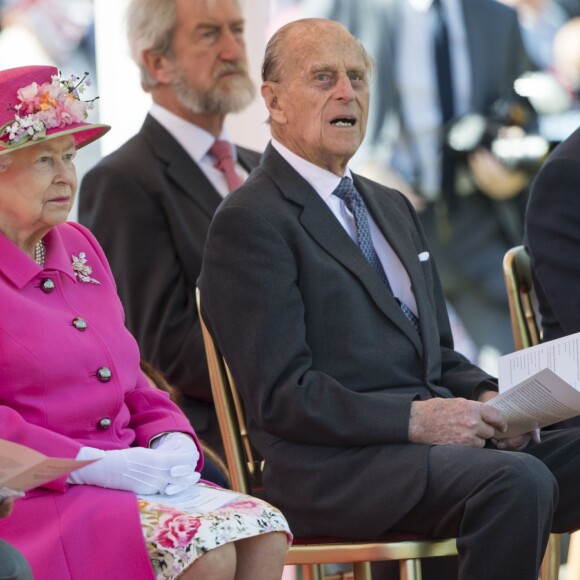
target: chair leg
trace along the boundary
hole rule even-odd
[[[371,566],[370,562],[354,562],[353,565],[353,574],[354,580],[372,580],[371,570]]]
[[[313,564],[309,565],[302,565],[302,580],[324,580],[324,573],[323,566],[318,564]]]
[[[560,536],[557,534],[550,534],[548,544],[545,552],[540,571],[540,580],[558,580],[560,563]]]
[[[421,561],[420,559],[411,559],[407,560],[401,560],[399,565],[400,569],[400,580],[422,580]]]

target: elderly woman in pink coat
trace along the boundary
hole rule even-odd
[[[20,67],[0,72],[0,438],[23,444],[51,456],[95,460],[91,464],[33,490],[15,503],[13,516],[0,520],[0,536],[24,554],[38,580],[146,579],[153,578],[273,580],[280,577],[290,534],[281,512],[256,499],[198,484],[202,460],[199,444],[186,418],[162,391],[151,387],[140,370],[137,344],[125,328],[123,313],[107,261],[95,238],[82,226],[66,221],[78,187],[74,162],[75,150],[102,136],[110,127],[84,122],[91,103],[82,99],[87,79],[63,79],[53,67]],[[186,511],[165,503],[177,494],[189,494],[194,486],[197,492],[217,495],[212,511]],[[142,277],[155,276],[155,264]]]

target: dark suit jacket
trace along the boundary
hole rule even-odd
[[[580,129],[578,129],[556,148],[545,163],[537,176],[532,189],[526,215],[526,245],[531,256],[533,273],[544,333],[544,340],[551,340],[580,331]]]
[[[407,269],[416,298],[422,337],[414,330],[382,282],[318,194],[270,145],[248,181],[219,207],[208,235],[200,281],[204,319],[228,362],[246,404],[251,438],[266,460],[264,478],[266,497],[281,509],[298,536],[328,535],[374,537],[396,523],[425,492],[428,446],[407,444],[410,407],[414,399],[433,395],[473,397],[480,384],[490,385],[488,376],[453,350],[444,300],[432,260],[420,261],[418,255],[428,250],[415,214],[402,194],[355,175],[354,182],[377,223]]]
[[[199,435],[215,443],[205,432],[208,428],[217,436],[209,379],[195,299],[196,281],[200,271],[203,248],[211,219],[222,198],[198,166],[171,135],[152,117],[148,115],[139,133],[86,174],[81,185],[79,197],[79,221],[91,229],[105,250],[118,286],[118,291],[125,308],[127,325],[138,341],[143,357],[164,373],[172,385],[188,398],[187,413]],[[238,161],[249,171],[258,163],[260,154],[238,147]]]

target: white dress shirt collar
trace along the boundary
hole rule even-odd
[[[271,142],[273,147],[313,188],[322,198],[323,200],[327,201],[340,182],[341,178],[333,173],[310,162],[296,154],[272,137]],[[350,170],[347,166],[344,175],[352,179],[352,175]]]
[[[167,109],[153,102],[149,113],[172,135],[190,156],[191,158],[199,164],[203,161],[215,139],[213,135],[196,125],[176,115]],[[218,138],[232,142],[224,129]],[[232,153],[236,161],[236,152],[235,147],[232,147]]]

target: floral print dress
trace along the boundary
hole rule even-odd
[[[285,518],[278,509],[257,498],[240,494],[224,505],[210,512],[198,513],[187,513],[174,507],[139,499],[139,506],[143,532],[156,580],[166,580],[176,578],[189,566],[208,551],[225,544],[271,532],[285,532],[290,544],[292,536]]]

